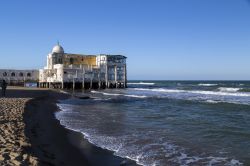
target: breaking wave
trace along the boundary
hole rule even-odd
[[[155,85],[155,83],[144,82],[140,82],[134,83],[130,82],[132,83],[126,83],[129,85]]]
[[[145,98],[148,96],[142,95],[131,95],[133,94],[129,95],[131,94],[126,94],[112,93],[101,92],[95,91],[91,91],[91,93],[97,93],[102,94],[108,96],[123,96],[127,97],[140,98]]]
[[[219,84],[209,84],[202,83],[198,84],[198,86],[217,86]]]
[[[219,91],[224,92],[237,92],[241,90],[241,88],[233,88],[225,87],[221,87],[217,89],[219,89]]]
[[[221,91],[213,91],[197,90],[183,90],[173,89],[157,88],[153,89],[145,88],[134,88],[134,90],[141,91],[150,91],[154,92],[171,93],[183,93],[198,94],[209,95],[226,96],[233,96],[246,97],[250,97],[250,93],[248,93],[236,92],[240,89],[236,88],[233,88],[221,89]]]
[[[207,100],[204,102],[209,103],[216,104],[221,102],[222,101],[211,100]]]
[[[145,166],[160,165],[178,165],[182,166],[195,165],[206,165],[210,166],[215,165],[222,165],[239,166],[243,165],[240,161],[226,157],[209,156],[199,155],[193,155],[189,154],[184,148],[176,145],[170,142],[162,141],[161,142],[162,138],[157,139],[158,141],[145,144],[136,144],[143,140],[148,140],[151,134],[144,133],[141,136],[140,132],[133,133],[132,135],[113,136],[109,136],[99,133],[96,129],[92,128],[85,127],[84,122],[79,120],[73,119],[69,115],[73,114],[77,115],[69,104],[57,104],[61,111],[56,113],[55,112],[55,116],[60,122],[60,124],[71,130],[82,133],[87,140],[94,145],[103,149],[106,149],[114,152],[114,155],[130,159],[136,161],[137,164]],[[168,160],[169,164],[165,162]]]

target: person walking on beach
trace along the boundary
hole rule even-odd
[[[5,80],[3,80],[2,83],[1,88],[2,86],[2,96],[5,97],[6,92],[7,84]]]

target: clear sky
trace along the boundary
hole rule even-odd
[[[128,79],[139,79],[182,80],[239,79],[250,80],[250,1],[244,0],[6,0],[0,2],[0,68],[14,68],[19,69],[42,68],[46,62],[46,56],[51,50],[58,40],[64,48],[65,52],[72,53],[95,54],[103,53],[112,54],[122,54],[128,57]]]

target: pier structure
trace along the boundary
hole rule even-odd
[[[70,89],[86,89],[123,88],[127,88],[127,76],[126,57],[122,55],[109,55],[105,54],[95,55],[73,54],[69,53],[64,53],[64,49],[58,43],[52,50],[52,52],[48,54],[47,59],[47,64],[44,68],[39,70],[39,88],[47,88]]]

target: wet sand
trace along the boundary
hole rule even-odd
[[[67,129],[60,125],[59,121],[55,119],[54,114],[58,109],[55,103],[59,100],[65,99],[71,97],[69,95],[50,90],[42,89],[12,88],[10,87],[7,91],[6,98],[0,98],[0,159],[0,165],[61,165],[74,166],[103,165],[112,166],[125,165],[129,166],[136,165],[133,161],[114,156],[112,152],[97,147],[91,144],[85,139],[81,133],[75,132]]]

